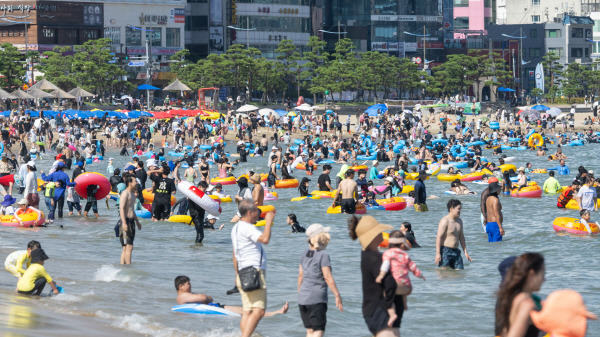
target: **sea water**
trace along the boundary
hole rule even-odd
[[[235,284],[229,221],[236,211],[234,203],[222,203],[223,213],[216,225],[227,223],[222,231],[206,230],[204,242],[199,246],[194,244],[195,232],[193,227],[181,223],[157,222],[141,219],[142,229],[136,232],[132,266],[119,266],[121,246],[112,229],[118,220],[114,201],[109,201],[109,211],[103,199],[99,203],[100,219],[68,216],[65,204],[65,217],[46,228],[26,229],[0,227],[0,256],[3,260],[12,251],[25,248],[28,240],[37,239],[50,257],[45,266],[50,275],[66,290],[64,295],[32,299],[14,294],[16,278],[7,272],[0,272],[0,330],[3,335],[26,336],[66,336],[84,332],[88,335],[125,335],[137,333],[152,336],[238,336],[240,319],[227,317],[201,316],[170,312],[176,296],[173,280],[178,275],[190,276],[193,291],[211,295],[217,303],[241,305],[239,294],[227,296],[225,292]],[[446,203],[452,196],[443,193],[449,189],[449,182],[440,182],[434,176],[426,183],[428,195],[437,195],[438,199],[428,200],[429,213],[415,213],[412,208],[397,212],[369,211],[380,221],[398,228],[403,221],[411,222],[418,242],[422,247],[408,252],[428,280],[413,278],[413,292],[408,299],[408,308],[403,317],[401,334],[411,336],[491,336],[493,332],[495,294],[500,281],[497,265],[505,257],[532,251],[543,253],[546,259],[546,280],[539,294],[545,297],[554,290],[570,287],[581,293],[590,311],[600,314],[600,273],[596,261],[600,246],[600,238],[558,234],[552,228],[553,219],[560,216],[578,217],[578,211],[556,209],[556,196],[545,195],[539,199],[501,197],[506,233],[502,243],[489,243],[480,223],[479,194],[486,186],[466,182],[467,186],[479,195],[458,197],[463,203],[461,218],[464,222],[466,243],[473,262],[466,262],[464,271],[440,270],[434,265],[437,224],[446,213]],[[328,247],[334,277],[343,300],[344,312],[337,311],[331,295],[328,313],[327,336],[369,336],[361,311],[362,298],[360,268],[360,244],[348,238],[347,215],[325,214],[331,199],[290,202],[291,198],[299,195],[297,189],[278,189],[279,200],[271,202],[278,209],[271,240],[265,249],[267,255],[268,310],[277,310],[288,300],[291,306],[288,314],[262,319],[256,331],[264,336],[306,336],[297,308],[297,279],[300,256],[307,247],[305,234],[293,234],[285,223],[287,214],[295,212],[302,226],[318,223],[331,227],[331,242]],[[581,164],[600,173],[596,144],[564,148],[572,173]],[[504,151],[509,156],[518,156],[517,167],[531,161],[534,168],[544,168],[557,165],[529,151]],[[236,177],[250,169],[258,172],[267,172],[266,157],[250,157],[247,163],[240,164],[235,171]],[[130,157],[120,157],[116,151],[109,151],[104,158],[115,157],[115,167],[123,167]],[[87,170],[105,174],[107,161],[88,165]],[[590,320],[588,336],[600,336],[600,322]],[[38,170],[49,169],[53,159],[38,160]],[[562,185],[569,185],[575,173],[569,176],[557,176]],[[530,174],[542,186],[547,174]],[[237,185],[223,187],[225,192],[232,195],[238,191]],[[310,190],[315,190],[320,168],[312,178]],[[331,176],[333,182],[341,164],[334,164]],[[306,172],[295,170],[292,175],[300,180]],[[211,178],[218,174],[217,167],[212,165]],[[497,162],[488,149],[483,155]],[[592,221],[600,221],[600,215],[593,213]]]

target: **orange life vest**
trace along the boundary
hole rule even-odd
[[[557,203],[565,207],[569,201],[573,198],[573,194],[572,193],[570,197],[568,192],[572,191],[574,192],[572,188],[573,187],[568,187],[559,195]]]

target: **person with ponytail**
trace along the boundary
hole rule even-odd
[[[497,333],[502,337],[537,337],[541,331],[533,325],[530,315],[531,312],[541,310],[541,298],[533,293],[539,291],[545,278],[545,272],[544,257],[538,253],[525,253],[516,258],[513,264],[508,271],[503,281],[497,294],[497,302],[495,314],[498,329]]]

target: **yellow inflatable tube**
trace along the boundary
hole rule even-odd
[[[544,145],[544,141],[543,137],[539,134],[537,133],[535,133],[531,135],[528,140],[528,145],[531,147],[540,147]]]
[[[517,171],[517,167],[515,165],[511,164],[504,164],[499,166],[498,166],[501,170],[502,172],[509,171],[511,169],[515,172]]]
[[[192,225],[192,220],[191,216],[185,215],[174,215],[170,217],[169,217],[168,221],[171,222],[175,222],[182,223],[190,225]]]

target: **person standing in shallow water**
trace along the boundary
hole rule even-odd
[[[458,246],[461,246],[468,261],[472,261],[468,253],[464,236],[463,223],[460,217],[462,206],[460,201],[456,199],[451,199],[447,204],[448,214],[439,221],[436,241],[436,253],[435,262],[438,267],[449,267],[456,270],[464,269],[462,256]]]
[[[393,226],[381,224],[373,216],[364,216],[360,218],[353,216],[348,220],[349,234],[352,240],[358,239],[362,247],[361,258],[362,289],[363,293],[362,315],[369,330],[375,337],[393,337],[400,336],[400,327],[404,309],[403,296],[396,295],[397,284],[391,273],[387,273],[380,283],[375,282],[379,274],[382,262],[382,255],[377,248],[383,241],[382,232],[392,230]],[[397,317],[389,327],[390,317],[387,310],[394,305]]]
[[[133,175],[129,175],[125,177],[126,189],[120,194],[120,204],[119,208],[120,220],[119,236],[122,246],[122,250],[120,264],[131,264],[131,260],[134,240],[135,236],[135,226],[137,225],[138,229],[141,230],[141,225],[134,211],[134,207],[136,200],[135,192],[137,189],[137,181]]]

